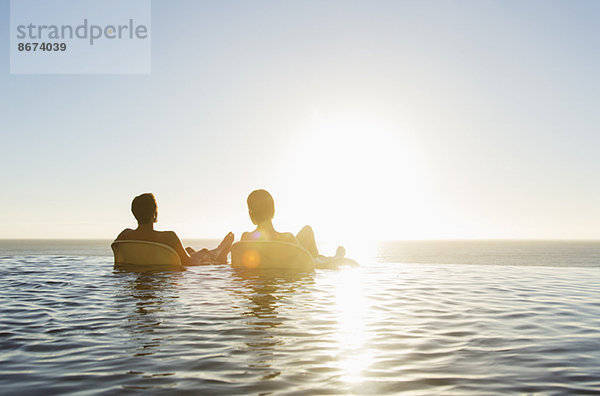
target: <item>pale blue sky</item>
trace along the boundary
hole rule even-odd
[[[432,238],[600,238],[600,119],[600,43],[600,1],[212,1],[152,1],[152,73],[148,75],[9,75],[9,0],[0,0],[1,29],[0,52],[0,113],[2,136],[0,147],[0,238],[110,238],[134,221],[129,212],[130,199],[141,192],[155,192],[160,206],[159,228],[173,228],[185,237],[217,237],[230,230],[238,234],[249,227],[244,199],[253,188],[268,188],[276,198],[278,226],[291,229],[313,223],[320,237],[341,242],[359,236],[381,239]]]

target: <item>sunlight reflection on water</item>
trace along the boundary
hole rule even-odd
[[[334,299],[338,325],[334,336],[337,342],[337,366],[343,371],[342,380],[350,382],[358,382],[362,380],[361,374],[363,370],[369,366],[371,358],[369,351],[362,348],[368,340],[369,336],[365,328],[365,314],[368,308],[361,277],[359,271],[347,269],[339,272],[334,278]]]

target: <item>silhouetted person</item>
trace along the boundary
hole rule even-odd
[[[307,249],[317,261],[340,259],[345,256],[345,249],[341,246],[337,248],[335,257],[330,258],[320,255],[316,243],[313,230],[310,226],[304,226],[297,235],[287,232],[282,233],[275,230],[272,221],[275,212],[274,205],[274,201],[270,193],[265,190],[260,189],[254,191],[248,196],[247,201],[250,219],[257,226],[254,231],[242,233],[241,241],[250,240],[267,240],[282,241],[297,244]]]
[[[124,229],[115,240],[135,240],[157,242],[170,246],[176,251],[180,258],[182,265],[187,265],[217,263],[226,263],[228,254],[234,239],[233,233],[228,233],[216,249],[211,250],[205,249],[197,251],[189,247],[185,249],[176,233],[172,231],[158,231],[154,230],[154,225],[157,221],[158,212],[156,200],[152,193],[145,193],[134,198],[131,207],[132,212],[138,223],[137,229]]]

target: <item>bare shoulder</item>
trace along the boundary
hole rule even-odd
[[[287,232],[285,233],[281,233],[279,234],[281,242],[282,241],[297,244],[298,244],[298,240],[296,238],[292,233]]]
[[[166,242],[172,242],[179,241],[179,237],[177,235],[174,231],[159,231],[158,234],[160,237],[160,239]]]
[[[240,238],[241,241],[244,241],[251,240],[251,233],[249,232],[243,232]]]
[[[119,234],[115,240],[124,240],[128,239],[130,233],[134,231],[133,230],[129,228],[126,228]]]
[[[181,246],[181,242],[177,234],[173,231],[157,231],[154,233],[156,242],[162,243],[167,245],[171,247],[176,250]]]

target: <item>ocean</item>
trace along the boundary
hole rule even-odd
[[[146,392],[162,394],[410,394],[600,394],[600,241],[454,241],[386,242],[360,252],[360,267],[302,273],[238,271],[227,265],[189,267],[185,272],[131,272],[113,268],[109,241],[27,241],[0,240],[0,388],[3,394],[130,394]],[[197,248],[217,245],[214,240],[191,240],[186,243]],[[357,249],[347,245],[349,256]]]

